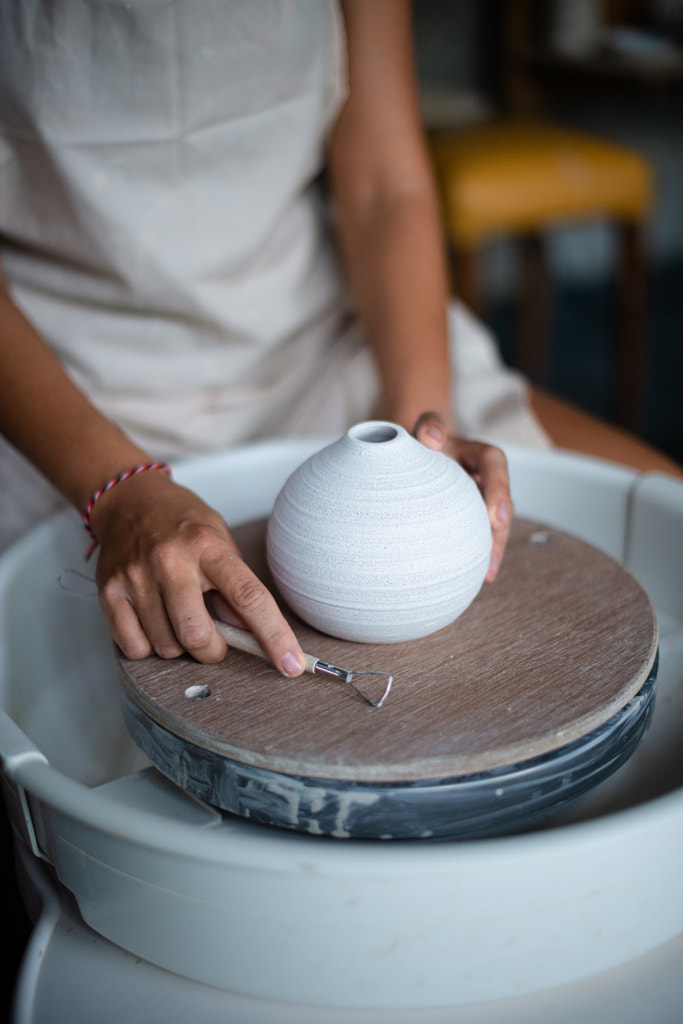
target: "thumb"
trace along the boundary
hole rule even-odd
[[[426,447],[433,450],[441,450],[445,445],[448,437],[446,425],[443,418],[440,414],[433,412],[424,412],[418,419],[415,425],[413,433],[416,439]]]

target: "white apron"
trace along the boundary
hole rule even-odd
[[[374,366],[350,315],[336,250],[326,222],[319,183],[325,138],[346,95],[344,28],[336,4],[322,0],[219,0],[0,0],[0,240],[2,263],[15,299],[60,357],[64,367],[95,404],[155,457],[174,459],[260,437],[297,433],[336,432],[371,414],[377,389]],[[463,310],[453,311],[456,407],[462,431],[500,442],[546,443],[526,405],[523,381],[502,368],[493,343]],[[49,510],[57,499],[5,444],[0,450],[0,547]]]

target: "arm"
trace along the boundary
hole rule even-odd
[[[223,520],[193,493],[173,483],[165,472],[151,471],[126,480],[102,496],[92,509],[91,526],[101,546],[97,569],[100,602],[115,640],[129,658],[142,658],[155,651],[163,657],[174,657],[186,650],[203,662],[221,661],[227,648],[215,629],[202,599],[205,592],[218,591],[221,611],[254,631],[278,668],[290,677],[303,671],[303,657],[299,645],[271,595],[245,565]],[[110,478],[151,458],[94,408],[64,372],[58,360],[14,304],[0,275],[0,379],[4,385],[0,409],[0,432],[38,468],[79,511],[83,511],[92,493]]]
[[[512,512],[505,456],[496,448],[457,438],[451,400],[451,371],[448,347],[447,309],[448,289],[438,201],[420,121],[412,52],[410,8],[406,0],[344,0],[343,6],[348,40],[350,93],[333,132],[329,148],[330,178],[337,214],[340,240],[349,278],[379,368],[381,414],[411,430],[428,446],[446,450],[469,470],[481,486],[489,511],[495,541],[488,578],[494,578],[507,538]]]

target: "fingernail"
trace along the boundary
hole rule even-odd
[[[426,428],[426,434],[431,437],[440,442],[444,440],[446,435],[444,429],[436,425],[431,425]]]
[[[509,521],[509,511],[508,507],[505,503],[501,503],[497,508],[496,512],[496,516],[498,521],[501,526],[506,526]]]
[[[283,674],[288,677],[294,677],[300,675],[303,669],[303,666],[298,656],[292,652],[288,652],[282,657],[281,666]]]
[[[487,578],[491,581],[494,579],[497,574],[500,565],[500,561],[499,556],[492,556],[487,574]]]

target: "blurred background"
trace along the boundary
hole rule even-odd
[[[639,152],[652,168],[656,201],[645,226],[646,281],[646,368],[641,372],[643,400],[637,423],[629,425],[639,436],[683,463],[683,109],[683,0],[416,0],[414,7],[416,46],[425,124],[430,132],[461,129],[503,118],[531,118],[593,134]],[[555,225],[546,237],[548,261],[554,282],[549,329],[549,360],[543,384],[548,390],[605,419],[615,418],[610,396],[614,367],[610,352],[614,313],[615,241],[611,225],[594,216],[585,222]],[[514,336],[521,279],[519,254],[514,239],[503,236],[490,240],[483,255],[485,290],[484,319],[492,326],[506,361],[515,364]]]

